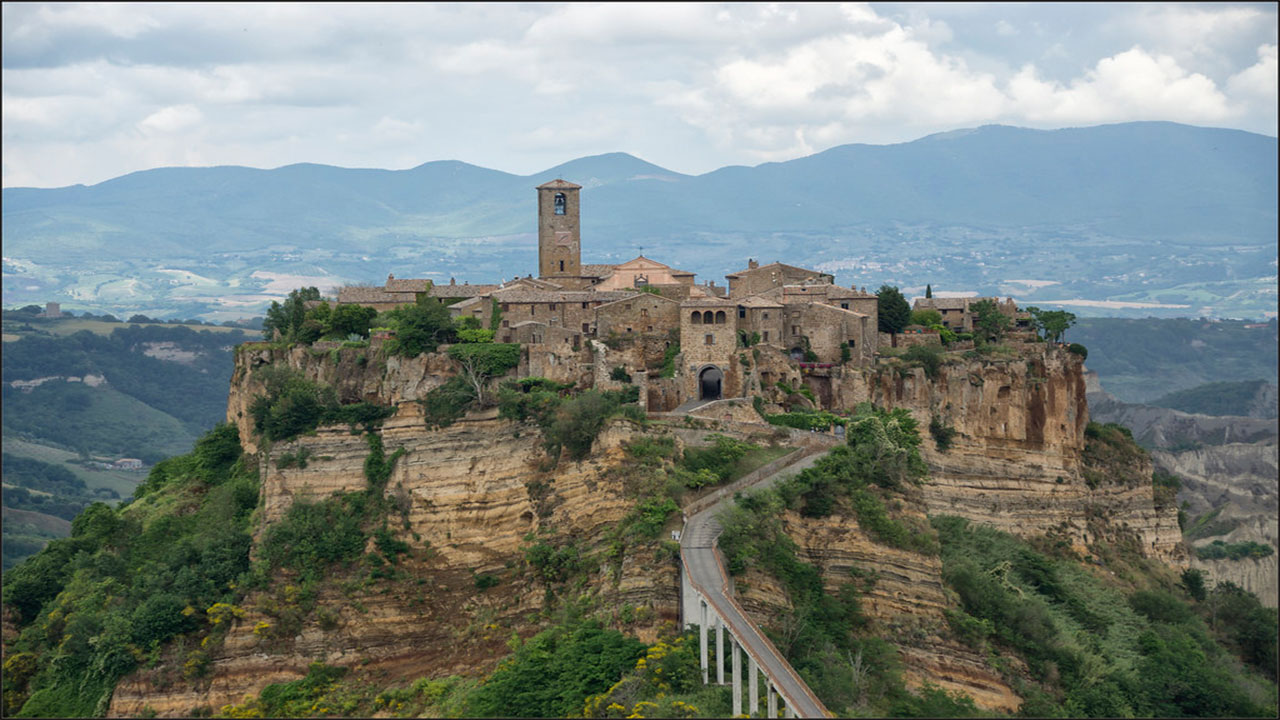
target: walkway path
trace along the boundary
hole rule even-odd
[[[728,586],[729,580],[715,542],[723,529],[715,518],[732,500],[734,493],[748,488],[768,487],[812,465],[831,444],[824,441],[814,443],[786,457],[787,464],[745,486],[725,488],[723,492],[702,499],[686,510],[693,513],[688,517],[681,537],[681,554],[687,580],[729,630],[732,638],[740,643],[754,666],[758,666],[783,699],[790,714],[806,717],[827,717],[831,715],[776,648],[757,628],[734,599]],[[701,622],[705,646],[706,619],[687,618],[686,623]],[[753,704],[757,696],[753,672],[750,685]],[[740,694],[735,702],[735,712],[740,702]],[[734,672],[738,670],[735,653]],[[721,644],[717,629],[717,647]],[[723,657],[717,657],[717,663],[723,663]],[[771,701],[770,710],[776,710]]]

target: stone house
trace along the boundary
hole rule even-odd
[[[595,335],[601,338],[641,333],[646,334],[665,334],[668,330],[678,326],[680,305],[677,301],[647,292],[637,292],[623,298],[599,305],[595,309]]]
[[[972,306],[984,301],[994,302],[999,311],[1011,319],[1011,328],[1024,329],[1029,327],[1030,314],[1019,310],[1012,298],[1001,299],[997,297],[936,298],[917,298],[913,305],[913,310],[933,309],[941,313],[943,326],[955,332],[972,332],[974,317]]]
[[[682,387],[685,399],[713,399],[738,396],[741,390],[741,374],[738,364],[738,331],[737,304],[731,300],[716,298],[686,299],[679,307],[682,364],[681,373],[684,377]]]
[[[777,262],[762,266],[755,260],[751,258],[746,269],[726,275],[729,284],[728,297],[745,297],[762,293],[773,288],[810,281],[826,284],[833,284],[835,276]]]

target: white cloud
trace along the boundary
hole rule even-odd
[[[189,104],[185,105],[165,107],[149,115],[138,124],[139,128],[147,133],[169,133],[190,128],[196,125],[203,119],[203,115],[197,107]]]
[[[723,165],[785,159],[848,142],[902,142],[934,132],[995,122],[1042,127],[1158,118],[1276,133],[1276,12],[1269,6],[1097,5],[1043,8],[1035,5],[697,4],[175,4],[45,5],[10,3],[3,5],[3,185],[96,182],[155,164],[212,163],[269,167],[303,161],[365,167],[406,167],[437,159],[458,159],[511,172],[532,173],[585,154],[623,149],[680,172],[704,172]]]
[[[1100,60],[1094,68],[1066,87],[1039,79],[1034,66],[1026,66],[1010,81],[1008,87],[1015,115],[1035,123],[1081,124],[1144,119],[1167,119],[1188,122],[1219,121],[1230,114],[1226,98],[1208,78],[1201,74],[1187,72],[1170,56],[1154,56],[1135,46],[1126,52]]]

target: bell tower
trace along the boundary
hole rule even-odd
[[[537,186],[538,207],[539,276],[544,278],[565,277],[578,277],[581,273],[579,192],[582,186],[559,179]]]

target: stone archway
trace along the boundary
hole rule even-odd
[[[699,373],[699,400],[717,400],[722,397],[724,376],[722,371],[717,367],[712,365],[705,368]]]

